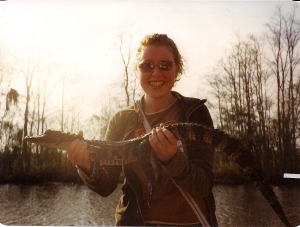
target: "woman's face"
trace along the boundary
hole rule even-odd
[[[145,48],[141,53],[138,64],[147,63],[154,63],[154,68],[149,71],[142,72],[138,69],[139,78],[140,80],[140,84],[145,93],[149,96],[153,98],[161,98],[167,95],[169,95],[171,90],[174,85],[176,77],[178,73],[178,69],[174,63],[170,70],[163,70],[158,68],[157,64],[165,61],[168,62],[174,62],[173,54],[167,47],[162,45],[160,46],[150,45]]]

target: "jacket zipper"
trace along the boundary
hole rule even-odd
[[[143,222],[143,225],[145,225],[145,222],[143,217],[142,214],[139,204],[139,200],[136,192],[129,182],[128,179],[127,182],[128,184],[134,192],[136,197],[137,201],[138,210]],[[126,175],[124,169],[124,165],[123,168],[124,177],[127,179],[126,177]]]
[[[128,179],[127,182],[127,183],[131,188],[133,190],[137,200],[137,204],[139,213],[142,219],[144,225],[145,225],[144,218],[143,218],[139,203],[139,200],[137,194],[135,190],[129,182]],[[129,131],[123,138],[123,140],[131,133],[136,129],[133,129]],[[124,177],[127,179],[126,175],[125,173],[124,166],[123,164],[123,169]],[[139,129],[141,125],[142,127],[142,122],[138,127]]]

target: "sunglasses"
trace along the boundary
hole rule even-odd
[[[159,70],[166,71],[171,70],[174,64],[174,62],[166,60],[162,60],[164,61],[161,61],[157,63],[157,68],[158,66]],[[151,62],[145,62],[143,63],[138,66],[140,71],[144,73],[145,72],[149,72],[153,70],[155,66],[155,64]]]

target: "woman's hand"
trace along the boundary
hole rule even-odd
[[[154,129],[152,129],[149,139],[150,144],[153,150],[157,155],[158,158],[164,163],[168,163],[173,157],[176,154],[177,150],[177,140],[175,136],[168,130],[164,128],[158,127]]]
[[[82,140],[76,139],[78,140],[73,141],[69,147],[67,151],[67,158],[75,165],[76,165],[80,166],[82,170],[88,174],[92,171],[91,170],[92,163],[89,158],[89,153],[87,150],[87,143]],[[81,131],[77,134],[80,135],[83,137],[83,132]]]

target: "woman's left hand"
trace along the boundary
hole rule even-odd
[[[168,163],[173,157],[176,154],[177,150],[177,140],[175,136],[168,130],[164,128],[158,127],[153,129],[152,130],[149,139],[150,144],[153,150],[157,155],[158,158],[164,163]]]

